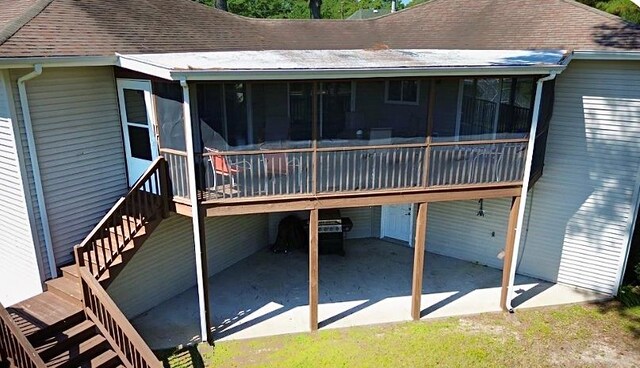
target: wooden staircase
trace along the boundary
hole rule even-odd
[[[112,348],[93,322],[85,316],[76,295],[65,294],[59,290],[50,290],[8,308],[7,311],[41,358],[46,367],[55,368],[82,367],[108,368],[125,367],[118,355]],[[79,290],[79,281],[63,276],[71,283],[75,283]]]
[[[5,309],[0,303],[0,368],[5,364],[19,368],[111,368],[116,367],[139,368],[158,368],[162,365],[109,296],[105,290],[168,213],[168,179],[166,173],[166,161],[160,156],[146,171],[125,197],[121,198],[85,239],[73,249],[77,263],[61,268],[61,277],[47,281],[45,292]]]

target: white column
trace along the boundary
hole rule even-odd
[[[202,342],[212,343],[210,323],[210,314],[208,284],[207,260],[204,228],[203,224],[204,220],[201,211],[197,194],[196,167],[191,114],[189,88],[186,80],[181,80],[181,85],[183,89],[183,107],[185,139],[186,143],[189,189],[191,205],[196,269],[196,273],[200,322],[200,330]]]

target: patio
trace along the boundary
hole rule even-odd
[[[304,253],[274,254],[265,249],[241,261],[210,278],[210,293],[215,340],[229,340],[308,331],[309,326],[308,293],[308,256]],[[410,320],[411,279],[414,249],[377,239],[358,239],[345,242],[346,257],[327,255],[320,257],[320,293],[319,316],[321,329],[396,322]],[[422,319],[499,311],[501,270],[429,253],[425,257],[424,285],[422,299]],[[159,305],[133,320],[133,325],[154,350],[199,342],[197,293],[195,287]],[[519,295],[513,304],[521,308],[525,308],[608,299],[608,296],[518,275],[516,282]]]

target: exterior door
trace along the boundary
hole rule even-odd
[[[152,162],[158,155],[158,148],[153,126],[155,119],[153,112],[152,103],[151,83],[149,81],[131,80],[118,80],[117,84],[125,151],[128,171],[128,180],[129,186],[132,186],[148,168]]]
[[[412,246],[413,218],[413,204],[400,204],[398,205],[394,205],[382,206],[381,221],[381,233],[382,237],[390,238],[404,242]]]

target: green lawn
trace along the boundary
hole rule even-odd
[[[626,308],[615,302],[598,305],[579,305],[530,310],[520,310],[514,315],[505,315],[500,313],[429,321],[322,331],[314,334],[310,333],[217,343],[214,348],[205,345],[175,353],[166,358],[165,365],[171,367],[401,367],[598,367],[640,367],[640,307]]]

